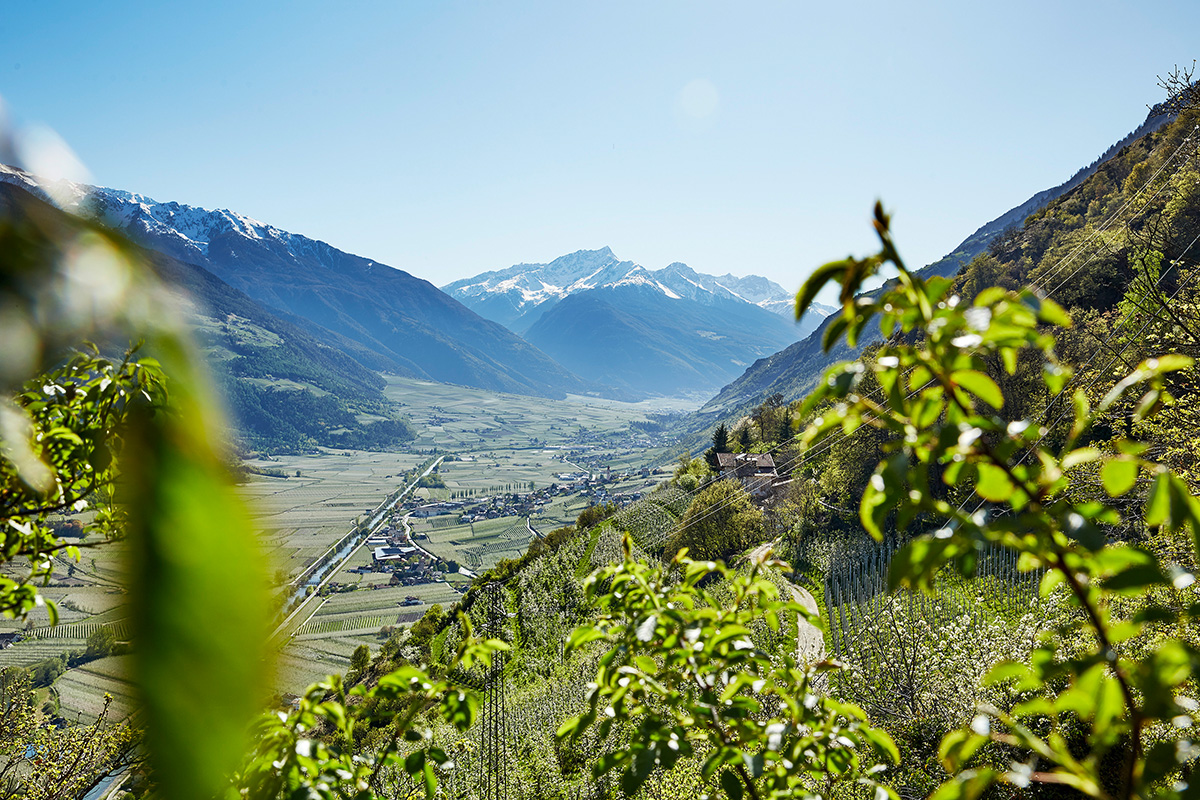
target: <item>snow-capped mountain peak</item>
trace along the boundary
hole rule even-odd
[[[250,239],[268,239],[305,250],[319,243],[226,209],[212,210],[174,202],[160,202],[141,194],[121,190],[62,181],[49,181],[29,174],[17,168],[0,164],[0,182],[15,184],[54,203],[64,210],[82,215],[134,234],[143,234],[162,243],[164,239],[172,244],[173,255],[186,256],[189,250],[205,257],[213,239],[224,234],[234,234]]]
[[[740,277],[729,274],[717,277],[697,272],[682,262],[674,262],[659,270],[651,270],[634,262],[620,260],[608,246],[595,250],[582,250],[559,257],[546,264],[524,263],[457,281],[442,287],[445,291],[479,312],[504,324],[520,328],[519,320],[529,317],[535,309],[573,294],[594,289],[639,286],[673,300],[687,299],[708,305],[723,300],[747,302],[784,315],[790,314],[792,295],[777,284],[759,276]]]

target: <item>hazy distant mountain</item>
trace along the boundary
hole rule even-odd
[[[720,299],[709,305],[686,299],[664,300],[662,294],[645,285],[627,284],[572,294],[545,311],[525,334],[528,340],[585,378],[634,393],[670,395],[710,390],[745,369],[751,361],[794,338],[793,325],[781,317],[747,303]]]
[[[285,231],[226,210],[210,210],[174,203],[161,203],[140,195],[112,189],[57,185],[60,203],[118,228],[146,246],[189,263],[198,264],[256,300],[341,335],[333,343],[374,368],[441,381],[515,393],[554,396],[589,389],[583,381],[501,325],[481,317],[427,282],[395,268],[341,251],[325,243]],[[29,178],[11,169],[0,171],[0,179],[17,183]]]
[[[546,264],[522,264],[451,283],[443,289],[482,315],[502,323],[587,380],[636,393],[671,394],[711,390],[740,373],[751,362],[803,337],[821,321],[825,307],[817,309],[798,324],[792,320],[792,294],[762,276],[705,276],[678,262],[654,271],[630,261],[622,261],[606,248],[574,252]]]

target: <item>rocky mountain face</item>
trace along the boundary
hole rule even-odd
[[[593,388],[504,327],[481,317],[430,284],[401,270],[342,251],[323,242],[293,234],[230,211],[203,209],[172,202],[160,203],[141,195],[110,189],[59,184],[49,188],[61,206],[108,224],[149,248],[203,268],[267,307],[292,318],[371,368],[440,381],[514,393],[557,397]],[[31,182],[32,178],[7,167],[0,172],[0,181],[12,183]]]
[[[818,324],[828,309],[816,309],[797,324],[792,319],[792,295],[777,284],[759,276],[705,275],[677,261],[657,271],[617,258],[608,247],[567,254],[547,264],[522,264],[451,283],[443,289],[477,312],[509,327],[583,378],[638,396],[710,391],[743,371],[751,362],[801,338]]]

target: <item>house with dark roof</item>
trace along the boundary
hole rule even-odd
[[[717,453],[718,468],[723,479],[738,480],[749,495],[760,500],[770,495],[774,487],[780,480],[772,454],[738,453]]]

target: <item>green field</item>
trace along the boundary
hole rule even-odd
[[[113,702],[109,710],[109,719],[120,720],[128,716],[135,708],[135,688],[128,679],[129,656],[111,656],[71,669],[55,682],[54,687],[59,695],[62,715],[69,720],[77,717],[84,721],[95,718],[103,708],[105,693],[112,696]]]
[[[316,455],[281,456],[271,461],[252,461],[251,466],[281,470],[292,477],[280,478],[251,475],[241,489],[262,532],[264,545],[277,569],[292,577],[299,574],[348,531],[356,518],[372,510],[400,485],[404,473],[427,459],[423,456],[405,453],[382,453],[351,451],[334,451]]]

